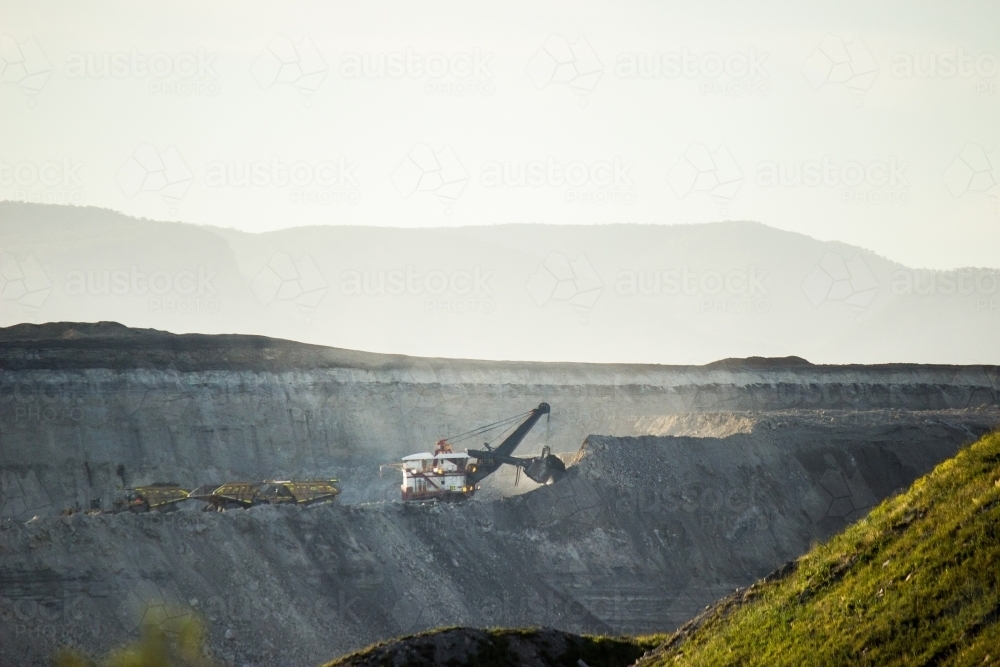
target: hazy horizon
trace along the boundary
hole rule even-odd
[[[756,220],[771,227],[862,247],[910,267],[997,267],[1000,91],[1000,6],[992,3],[839,3],[834,7],[777,3],[509,3],[493,8],[451,3],[297,3],[243,12],[237,4],[172,3],[168,12],[134,2],[62,7],[56,15],[19,0],[5,3],[0,96],[8,131],[0,145],[0,199],[92,205],[142,217],[254,231],[332,224],[402,227],[456,227],[505,223],[578,224],[631,223],[672,225],[724,220]]]
[[[420,356],[500,360],[701,364],[728,357],[797,355],[816,363],[995,363],[995,340],[1000,321],[1000,270],[982,268],[935,271],[905,266],[863,248],[813,238],[750,221],[683,225],[525,225],[413,228],[322,226],[294,228],[259,234],[209,226],[135,219],[105,209],[0,203],[5,246],[0,252],[4,285],[0,293],[0,323],[107,320],[181,333],[238,333],[263,335],[349,349]]]

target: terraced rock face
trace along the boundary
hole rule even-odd
[[[545,400],[552,405],[551,419],[537,426],[518,451],[534,455],[547,443],[555,451],[574,452],[589,433],[628,436],[681,434],[718,435],[747,429],[732,413],[781,410],[939,410],[998,405],[998,369],[994,366],[813,366],[800,359],[738,360],[695,367],[461,361],[368,354],[252,336],[175,335],[108,324],[17,325],[0,331],[0,518],[26,520],[36,515],[54,515],[71,506],[109,508],[115,487],[172,481],[187,487],[239,479],[337,476],[343,483],[343,503],[397,499],[399,479],[378,475],[379,465],[431,447],[436,439],[522,412]],[[534,487],[527,479],[516,490],[503,475],[484,489],[484,497],[498,497]]]
[[[71,516],[0,522],[0,665],[45,665],[55,644],[69,641],[97,653],[135,636],[142,617],[164,617],[194,609],[208,620],[211,650],[229,665],[314,665],[379,640],[443,625],[522,627],[541,624],[572,632],[633,633],[670,630],[736,586],[745,586],[866,512],[875,502],[906,485],[999,421],[994,409],[945,411],[828,411],[736,414],[732,419],[749,427],[728,437],[590,436],[576,454],[568,457],[569,472],[562,482],[503,499],[425,506],[386,502],[305,509],[273,506],[220,514],[184,511],[168,514]]]
[[[813,366],[799,359],[729,361],[697,367],[478,362],[374,355],[246,336],[181,336],[104,324],[23,325],[0,330],[0,661],[0,665],[47,665],[54,645],[67,641],[101,652],[134,636],[141,621],[193,609],[207,618],[212,650],[231,665],[312,665],[373,642],[445,624],[483,627],[545,625],[568,631],[631,633],[669,630],[732,588],[747,585],[859,516],[999,422],[997,367]],[[570,464],[565,480],[544,488],[497,473],[471,503],[417,507],[398,503],[398,478],[378,476],[379,465],[430,447],[438,438],[524,411],[544,400],[553,406],[551,422],[539,423],[519,451],[531,455],[547,443]],[[191,511],[144,515],[54,516],[71,505],[108,507],[115,487],[166,481],[192,486],[241,478],[337,476],[344,491],[337,505],[307,509],[268,507],[217,515]]]

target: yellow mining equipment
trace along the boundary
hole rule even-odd
[[[178,508],[179,503],[189,498],[189,491],[173,483],[155,483],[150,485],[120,490],[114,500],[114,512],[128,511],[132,512],[171,511]]]
[[[206,510],[223,510],[249,507],[264,504],[283,504],[306,505],[331,502],[341,493],[335,483],[339,480],[270,480],[259,482],[229,482],[217,487],[203,486],[191,492],[188,497],[207,502]]]

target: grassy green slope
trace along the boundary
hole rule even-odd
[[[1000,664],[1000,432],[984,437],[915,483],[906,493],[886,500],[867,517],[823,545],[817,546],[781,573],[723,600],[679,631],[650,658],[640,661],[641,665],[964,665]]]

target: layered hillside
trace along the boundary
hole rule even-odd
[[[313,664],[392,637],[452,624],[479,627],[549,626],[565,632],[613,635],[662,632],[679,627],[708,604],[754,581],[865,515],[879,500],[898,492],[996,423],[996,415],[969,411],[924,411],[918,415],[897,411],[823,411],[812,416],[792,411],[741,418],[742,431],[723,437],[644,436],[640,438],[591,436],[572,458],[564,480],[511,497],[481,498],[460,505],[424,506],[392,502],[300,508],[274,506],[222,513],[180,511],[168,514],[76,515],[0,523],[0,666],[48,665],[53,644],[71,643],[97,655],[134,638],[148,607],[193,611],[206,617],[212,653],[228,663],[278,667]]]
[[[53,515],[71,506],[108,508],[116,487],[171,481],[189,487],[243,478],[334,477],[343,480],[343,503],[398,499],[398,478],[378,475],[380,465],[428,448],[440,438],[521,413],[543,401],[552,405],[552,415],[532,431],[519,450],[531,455],[547,444],[556,452],[574,453],[588,435],[722,435],[740,430],[738,413],[783,410],[910,411],[945,410],[994,410],[999,403],[997,366],[852,365],[838,366],[811,365],[800,359],[739,360],[701,366],[503,362],[436,359],[365,353],[255,336],[184,334],[132,329],[113,323],[55,323],[43,325],[18,325],[0,330],[0,476],[0,516],[26,520],[36,515]],[[517,489],[502,475],[490,483],[504,487],[502,495],[534,488],[524,479]]]
[[[566,364],[452,360],[376,355],[259,337],[180,335],[108,324],[55,323],[0,331],[0,666],[48,665],[53,645],[69,642],[95,655],[135,638],[147,608],[192,610],[207,619],[210,651],[224,662],[269,667],[316,664],[385,639],[446,625],[525,627],[548,626],[562,632],[612,635],[671,631],[721,597],[754,581],[833,535],[1000,423],[996,366],[817,366],[798,358],[727,360],[706,366]],[[552,406],[551,420],[538,423],[518,451],[530,455],[548,443],[569,465],[563,481],[543,487],[495,474],[471,502],[453,506],[416,506],[399,502],[398,477],[378,469],[441,438],[521,412],[545,400]],[[57,516],[65,506],[107,507],[116,487],[161,481],[190,485],[233,480],[312,476],[337,477],[344,492],[335,505],[305,509],[270,507],[220,514],[199,512],[197,505],[171,514]]]

